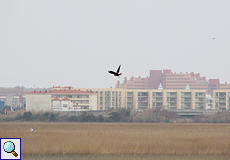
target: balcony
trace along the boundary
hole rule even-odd
[[[195,102],[198,103],[206,103],[206,100],[202,100],[196,99]]]
[[[105,99],[105,102],[110,102],[112,100],[110,99]]]
[[[176,100],[170,100],[166,102],[173,103],[177,102],[177,100]]]
[[[177,106],[177,103],[172,103],[168,102],[167,105],[170,106]]]
[[[181,102],[189,102],[190,104],[191,100],[192,99],[186,98],[182,99],[181,98]]]
[[[220,104],[222,101],[222,103],[227,101],[224,99],[219,99]]]
[[[225,92],[224,94],[219,94],[218,97],[226,97],[226,96]]]
[[[167,97],[177,97],[177,94],[175,93],[167,93]]]
[[[182,101],[185,103],[191,103],[193,101],[190,100],[186,100],[188,101]]]
[[[152,97],[162,97],[164,95],[161,93],[153,93]]]
[[[131,99],[127,99],[127,102],[133,102],[133,100]]]
[[[127,94],[127,97],[133,97],[133,94]]]
[[[159,102],[155,104],[157,105],[155,106],[159,107],[163,106],[162,103],[163,102]]]
[[[194,96],[199,97],[205,97],[205,94],[197,94]]]
[[[138,97],[138,102],[148,102],[148,97]]]
[[[148,97],[148,92],[138,92],[138,97]]]
[[[164,100],[162,99],[156,99],[156,102],[162,102]]]
[[[183,93],[182,92],[181,97],[191,97],[191,93],[189,94],[185,94]]]

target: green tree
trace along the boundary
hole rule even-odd
[[[32,114],[29,110],[29,112],[24,112],[23,115],[23,119],[24,121],[28,121],[32,120]]]
[[[108,114],[111,116],[108,117],[111,122],[119,122],[121,120],[120,113],[119,113],[115,111]]]
[[[72,122],[77,122],[78,121],[78,117],[74,115],[73,115],[69,117],[68,116],[67,121]]]
[[[88,121],[87,112],[82,112],[84,113],[80,113],[82,114],[78,116],[78,120],[81,122],[87,122]]]
[[[88,114],[87,117],[87,122],[96,122],[97,120],[97,119],[94,114],[90,113],[92,114]]]
[[[98,115],[98,122],[104,122],[104,116],[102,115]]]
[[[50,121],[57,121],[57,118],[59,114],[60,113],[56,114],[52,112],[51,111],[50,118],[49,117]]]
[[[121,117],[120,121],[126,122],[131,121],[131,116],[130,118],[131,113],[130,110],[129,110],[125,108],[120,108],[122,109],[118,109],[119,115],[120,113],[120,119]]]

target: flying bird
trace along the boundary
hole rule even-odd
[[[211,39],[211,40],[215,40],[217,38],[214,37],[212,38]]]
[[[37,129],[30,128],[31,132],[35,132],[36,130]]]
[[[123,73],[119,73],[121,65],[120,64],[116,72],[112,71],[108,71],[109,73],[115,75],[113,76],[117,76],[117,77],[121,75]]]

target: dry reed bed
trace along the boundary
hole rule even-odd
[[[0,137],[5,138],[22,138],[22,155],[41,154],[87,154],[161,154],[168,155],[172,154],[181,155],[206,155],[210,154],[219,155],[230,155],[230,124],[164,124],[142,123],[41,123],[29,122],[27,123],[0,123]],[[33,133],[28,129],[31,127],[37,129],[37,132]]]

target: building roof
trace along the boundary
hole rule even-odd
[[[70,88],[70,86],[60,87],[61,86],[57,86],[55,87],[51,87],[54,88]]]
[[[29,92],[26,94],[55,94],[53,93],[58,94],[97,94],[92,92],[87,91],[75,90],[50,90],[48,91],[39,91]]]
[[[162,84],[160,82],[158,89],[159,90],[163,90]]]
[[[190,90],[190,88],[188,84],[187,85],[185,89],[186,90]]]
[[[60,99],[59,98],[55,98],[51,101],[60,101]]]
[[[72,101],[68,98],[63,98],[62,101]]]
[[[87,91],[75,90],[51,90],[52,93],[67,93],[80,94],[95,94],[95,93]]]

